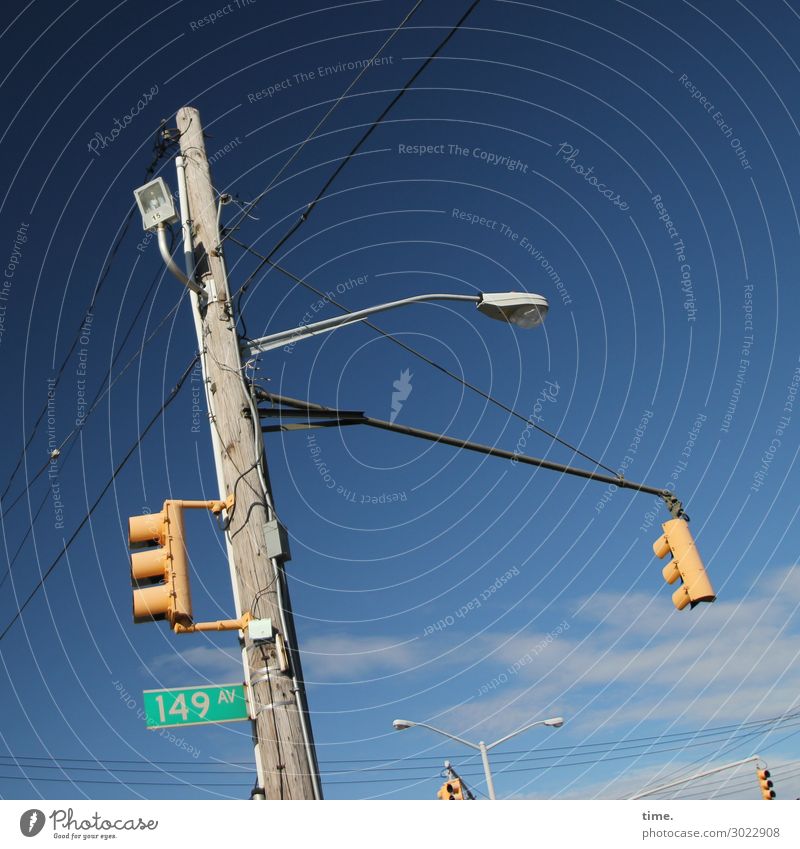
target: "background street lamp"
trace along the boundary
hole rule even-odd
[[[564,724],[564,720],[561,716],[529,723],[487,745],[482,741],[476,744],[425,723],[399,719],[394,720],[392,724],[395,730],[404,730],[416,726],[425,728],[463,744],[480,752],[482,759],[489,796],[492,801],[496,799],[495,791],[487,753],[498,745],[520,734],[529,729],[540,725],[552,727],[560,727]]]
[[[547,298],[537,294],[514,292],[475,295],[451,294],[427,294],[415,296],[375,306],[247,341],[244,346],[251,355],[275,349],[362,320],[376,313],[423,301],[453,300],[474,302],[480,312],[492,318],[510,323],[526,329],[535,327],[543,322],[548,310]]]

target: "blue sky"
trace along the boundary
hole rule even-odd
[[[271,391],[589,468],[593,463],[524,423],[528,417],[593,459],[651,486],[674,488],[685,504],[719,600],[677,612],[651,546],[668,514],[656,498],[362,427],[265,435],[277,510],[291,535],[290,583],[325,791],[329,798],[434,798],[445,757],[484,792],[480,766],[470,752],[423,730],[392,731],[397,716],[429,723],[471,740],[493,740],[534,719],[563,714],[562,729],[534,729],[495,751],[496,783],[500,797],[617,798],[701,769],[759,754],[773,767],[779,797],[799,796],[797,713],[798,485],[800,347],[793,317],[800,305],[793,275],[798,251],[796,90],[800,12],[792,3],[483,2],[336,179],[307,222],[278,252],[281,264],[353,310],[416,294],[524,290],[547,296],[551,309],[543,327],[525,332],[485,319],[470,304],[426,302],[377,316],[379,327],[521,415],[517,417],[361,325],[260,356],[254,378]],[[215,498],[215,475],[197,375],[191,375],[65,552],[63,547],[191,360],[196,348],[188,300],[131,213],[134,188],[145,182],[158,123],[187,103],[201,110],[216,186],[246,203],[262,191],[410,8],[411,2],[292,3],[290,12],[261,1],[228,5],[80,2],[46,11],[20,5],[3,32],[7,124],[3,132],[1,354],[6,367],[3,425],[1,631],[61,551],[63,556],[0,643],[0,795],[6,798],[240,798],[252,783],[247,723],[188,728],[174,739],[146,730],[139,714],[142,689],[241,680],[240,660],[231,636],[183,635],[131,622],[126,517],[158,508],[165,498]],[[261,253],[269,251],[368,127],[470,4],[426,1],[239,228],[237,239]],[[339,312],[272,270],[255,278],[241,304],[251,338]],[[205,619],[233,614],[224,543],[214,521],[204,515],[188,519],[196,610]],[[697,794],[757,798],[755,779],[747,769],[693,788]],[[259,261],[230,241],[225,245],[232,290],[241,285]],[[155,172],[176,189],[174,162],[167,155]],[[68,439],[58,463],[45,469],[49,448]],[[114,386],[82,420],[110,373]],[[49,411],[26,444],[55,380]]]

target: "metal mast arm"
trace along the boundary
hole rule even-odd
[[[658,496],[664,500],[674,518],[685,516],[682,504],[671,491],[628,480],[539,458],[422,429],[390,422],[363,415],[356,419],[351,412],[344,416],[338,410],[310,402],[268,392],[258,388],[257,393],[262,399],[287,405],[302,411],[324,412],[334,417],[339,417],[342,423],[358,423],[468,450],[562,473],[616,486],[620,488]]]

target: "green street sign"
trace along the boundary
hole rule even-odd
[[[146,717],[146,724],[149,729],[210,723],[221,723],[249,719],[249,714],[243,684],[226,684],[183,688],[143,691],[143,701]]]

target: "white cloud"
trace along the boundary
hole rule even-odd
[[[522,693],[530,689],[539,704],[560,702],[585,707],[585,715],[577,717],[588,729],[596,727],[603,714],[607,725],[627,725],[648,719],[689,718],[697,726],[708,720],[746,719],[776,715],[799,703],[796,682],[800,667],[800,643],[797,638],[800,569],[777,570],[743,602],[719,602],[681,613],[664,606],[664,598],[625,597],[626,615],[596,616],[597,610],[610,611],[618,599],[595,596],[565,632],[536,652],[541,635],[493,633],[472,641],[472,650],[487,657],[485,687],[490,700],[480,699],[484,712],[497,713],[505,706],[513,710]]]
[[[178,674],[191,676],[189,682],[196,684],[221,681],[221,676],[227,681],[241,680],[243,671],[240,651],[233,649],[227,649],[211,646],[195,646],[183,650],[159,655],[153,658],[143,670],[148,674],[158,678],[163,675],[171,678]]]
[[[577,606],[579,612],[559,634],[533,631],[466,633],[470,619],[431,640],[419,639],[403,642],[378,635],[335,634],[315,637],[303,644],[303,660],[308,680],[331,682],[379,681],[403,673],[419,676],[434,670],[446,711],[454,701],[450,684],[474,686],[474,695],[459,710],[470,726],[505,732],[545,710],[569,712],[571,726],[584,734],[611,729],[633,732],[639,723],[653,720],[668,730],[776,716],[800,704],[796,682],[800,667],[797,613],[800,601],[800,568],[776,570],[759,582],[744,601],[721,601],[692,610],[674,611],[665,595],[633,594],[623,597],[599,594]]]
[[[368,680],[378,680],[382,677],[395,674],[399,671],[413,670],[423,659],[419,640],[402,642],[379,636],[359,636],[344,634],[333,634],[304,640],[302,647],[302,660],[307,682],[319,681],[343,683],[363,683],[364,677]]]
[[[715,758],[699,765],[695,760],[677,761],[670,764],[667,770],[658,764],[627,770],[613,779],[598,780],[567,791],[561,798],[584,799],[623,799],[676,781],[682,782],[677,785],[643,798],[660,799],[672,798],[739,799],[761,800],[760,790],[755,773],[756,764],[750,763],[724,770],[713,775],[692,779],[695,775],[734,763],[742,758]],[[762,762],[770,768],[777,799],[795,799],[800,793],[800,778],[798,774],[798,761],[788,760],[779,754],[769,753],[767,757],[762,756]]]

